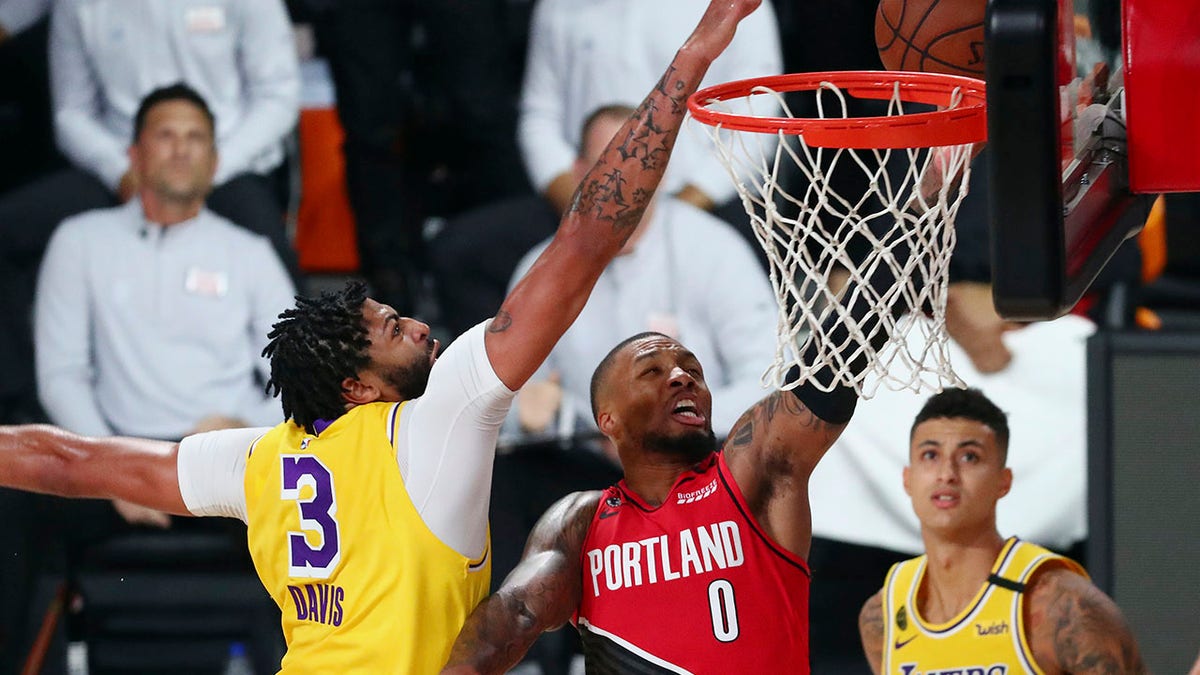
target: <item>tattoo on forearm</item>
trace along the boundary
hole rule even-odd
[[[686,99],[687,83],[683,80],[676,76],[676,66],[670,65],[656,86],[656,90],[672,102],[672,114],[682,114],[686,108]]]
[[[570,212],[588,215],[600,221],[609,222],[615,234],[624,242],[637,226],[665,168],[679,128],[679,122],[686,111],[686,93],[690,90],[689,83],[680,77],[673,65],[658,83],[654,92],[642,102],[633,117],[635,123],[602,155],[598,164],[583,178],[570,207]]]
[[[510,328],[512,324],[512,316],[506,311],[502,309],[497,312],[493,320],[488,327],[488,332],[495,333],[499,333],[504,332]]]

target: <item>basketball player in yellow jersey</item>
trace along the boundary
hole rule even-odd
[[[1011,488],[1012,472],[1005,465],[1009,435],[1006,415],[977,389],[948,389],[930,398],[918,414],[910,434],[910,465],[903,470],[903,481],[921,525],[926,554],[893,566],[882,589],[865,603],[860,616],[860,632],[866,656],[875,674],[904,675],[997,675],[1081,673],[1145,673],[1131,630],[1113,601],[1093,585],[1079,565],[1038,546],[1013,538],[1003,539],[996,527],[996,503]]]
[[[444,664],[463,621],[486,592],[489,570],[487,516],[495,441],[516,389],[527,381],[583,307],[597,279],[634,230],[661,179],[686,110],[686,100],[733,37],[737,26],[762,0],[714,0],[657,85],[613,139],[582,183],[552,242],[491,319],[466,332],[439,356],[427,326],[368,298],[357,283],[314,300],[300,298],[296,308],[284,312],[270,334],[271,385],[281,397],[285,422],[273,428],[222,431],[188,437],[178,444],[126,438],[89,439],[44,426],[0,427],[0,485],[66,496],[122,499],[174,514],[230,516],[247,521],[250,550],[263,583],[281,607],[288,650],[281,667],[284,673],[434,673]]]

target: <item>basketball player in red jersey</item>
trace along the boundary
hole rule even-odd
[[[1013,472],[1005,466],[1009,436],[1007,416],[978,389],[948,389],[929,398],[917,416],[910,434],[910,464],[903,471],[903,482],[921,525],[926,554],[891,567],[882,589],[864,603],[859,620],[863,649],[874,673],[901,675],[948,673],[995,675],[1022,673],[1045,675],[1118,673],[1140,675],[1147,673],[1130,627],[1113,601],[1092,584],[1079,564],[1033,544],[998,534],[995,505],[1011,488]]]
[[[853,390],[839,386],[827,394],[808,384],[769,395],[744,414],[719,454],[710,425],[711,398],[700,363],[682,344],[659,333],[643,333],[623,341],[599,364],[592,382],[593,411],[601,431],[616,445],[626,478],[606,491],[571,494],[549,510],[531,534],[523,561],[499,590],[473,612],[455,644],[447,673],[500,673],[518,661],[539,633],[572,620],[581,633],[589,673],[731,673],[808,672],[808,551],[811,527],[807,490],[808,476],[849,420],[857,399]]]

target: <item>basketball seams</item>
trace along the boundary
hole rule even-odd
[[[982,77],[984,73],[981,50],[974,48],[978,42],[981,47],[985,22],[986,0],[966,0],[946,2],[939,0],[881,0],[876,15],[875,37],[878,51],[885,67],[894,70],[915,70],[946,73],[971,77]]]
[[[905,50],[901,58],[901,70],[907,70],[907,62],[910,48],[925,56],[925,51],[916,47],[915,41],[930,16],[940,3],[940,0],[933,0],[926,8],[924,12],[912,30],[908,33],[909,37],[907,39],[903,38],[905,43]],[[918,62],[918,65],[924,62],[922,57]]]
[[[984,74],[983,65],[981,60],[978,68],[965,68],[961,63],[937,57],[932,54],[936,45],[974,30],[983,30],[983,23],[978,23],[952,30],[935,37],[928,42],[920,66],[923,71],[925,67],[925,61],[928,60],[944,67],[956,70],[958,74],[964,74],[970,76],[979,77]]]

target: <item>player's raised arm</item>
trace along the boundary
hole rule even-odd
[[[504,301],[486,336],[487,353],[499,377],[509,388],[518,389],[532,375],[582,309],[598,277],[632,233],[661,180],[687,109],[686,100],[696,89],[713,60],[729,45],[739,21],[756,9],[762,0],[712,0],[693,33],[679,50],[663,77],[609,144],[592,170],[584,177],[553,241]]]
[[[582,590],[581,550],[590,523],[598,504],[600,492],[583,492],[568,495],[549,509],[531,533],[521,562],[507,578],[501,588],[482,602],[471,614],[456,641],[443,675],[467,675],[503,673],[519,661],[542,632],[560,627],[571,618],[580,601]]]
[[[23,490],[74,498],[120,499],[161,511],[178,515],[191,515],[185,505],[179,489],[176,463],[178,443],[119,437],[91,438],[77,435],[46,425],[0,427],[0,485]]]
[[[875,353],[881,350],[889,339],[887,318],[898,316],[902,306],[879,306],[861,296],[869,286],[877,298],[886,295],[877,291],[894,285],[897,274],[887,265],[878,265],[869,278],[849,282],[840,301],[847,308],[845,317],[839,312],[828,312],[820,330],[827,344],[837,345],[833,356],[822,357],[813,337],[806,345],[801,359],[813,368],[806,380],[791,389],[774,391],[750,408],[732,428],[723,452],[731,472],[764,529],[785,549],[806,558],[811,540],[811,518],[807,482],[817,464],[845,429],[857,405],[858,390],[835,374],[842,369],[857,378],[868,370],[871,358],[859,343],[860,334]],[[799,376],[799,366],[794,366],[784,380],[793,383]]]

